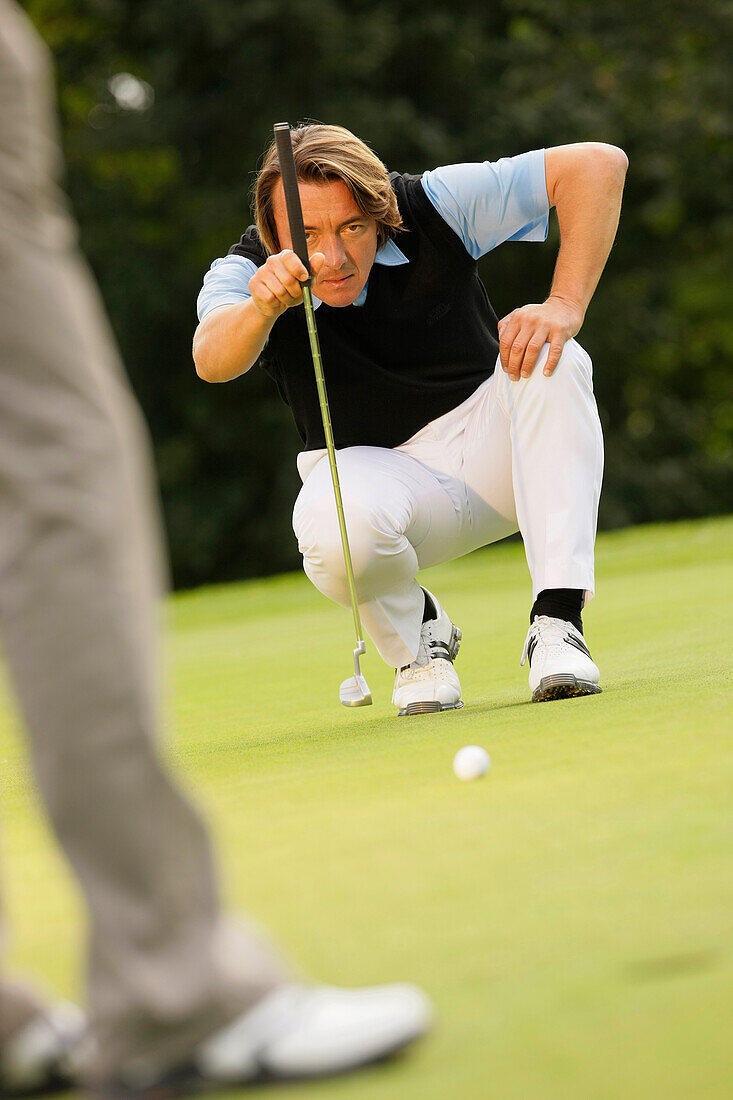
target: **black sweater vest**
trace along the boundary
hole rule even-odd
[[[370,269],[366,302],[363,306],[332,307],[320,304],[316,317],[336,448],[358,445],[393,447],[405,442],[426,424],[461,404],[493,371],[498,352],[497,319],[471,256],[428,199],[418,176],[392,174],[391,179],[404,225],[394,240],[410,263],[391,267],[375,264]],[[290,407],[306,450],[324,448],[325,441],[303,306],[291,308],[276,321],[260,360]],[[228,252],[243,256],[261,266],[267,257],[253,225]]]

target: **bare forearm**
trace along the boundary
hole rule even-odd
[[[584,143],[547,149],[544,156],[549,203],[556,207],[560,227],[561,243],[550,294],[544,303],[536,303],[517,308],[499,321],[501,366],[513,382],[530,376],[545,342],[550,345],[543,369],[545,375],[551,375],[559,362],[565,343],[578,333],[612,246],[618,224],[624,182],[628,161],[622,150],[606,144]]]
[[[592,143],[548,150],[546,157],[548,188],[551,203],[556,206],[561,240],[550,296],[577,306],[584,315],[597,285],[611,249],[618,226],[624,182],[628,161],[623,151],[613,146]],[[572,163],[572,171],[566,170]]]
[[[220,308],[209,314],[196,329],[193,345],[193,357],[198,375],[208,382],[223,382],[231,380],[247,372],[256,361],[264,347],[275,320],[274,316],[266,319],[255,307],[251,298],[242,303]]]

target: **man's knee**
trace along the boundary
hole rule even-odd
[[[305,571],[309,578],[325,595],[339,603],[348,602],[349,598],[343,555],[343,548],[334,499],[323,498],[319,501],[312,503],[307,510],[303,509],[297,517],[294,526]]]
[[[308,508],[295,506],[294,526],[306,573],[322,593],[340,604],[348,604],[350,598],[340,526],[334,498],[332,494],[309,504]],[[372,598],[379,589],[381,576],[387,561],[394,558],[394,552],[401,538],[399,533],[365,502],[355,498],[345,497],[344,504],[347,531],[356,587],[360,602]]]

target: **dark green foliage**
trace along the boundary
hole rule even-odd
[[[176,581],[180,585],[271,572],[298,565],[289,516],[298,485],[293,461],[300,442],[268,379],[260,371],[223,386],[208,386],[195,377],[190,352],[199,284],[212,259],[224,253],[249,222],[248,195],[256,163],[274,121],[313,118],[345,124],[370,142],[392,169],[415,171],[456,160],[493,159],[531,148],[584,140],[610,141],[626,149],[630,168],[619,237],[580,336],[595,361],[597,393],[608,447],[601,523],[607,526],[727,511],[733,503],[733,337],[728,260],[733,240],[733,176],[729,70],[730,9],[719,0],[652,0],[633,6],[626,0],[496,0],[380,0],[31,0],[25,5],[56,54],[70,192],[81,224],[83,245],[98,276],[134,385],[154,433]],[[557,241],[553,234],[547,245],[506,245],[481,263],[498,314],[547,295]],[[121,71],[135,74],[154,90],[154,103],[145,110],[120,109],[107,82]]]

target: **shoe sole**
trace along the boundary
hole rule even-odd
[[[556,674],[541,678],[539,686],[533,691],[532,702],[542,702],[601,693],[602,689],[599,685],[590,681],[581,680],[570,674]]]
[[[398,717],[407,716],[413,716],[452,710],[462,709],[464,705],[461,699],[457,703],[451,704],[442,704],[436,701],[415,702],[398,711]]]

